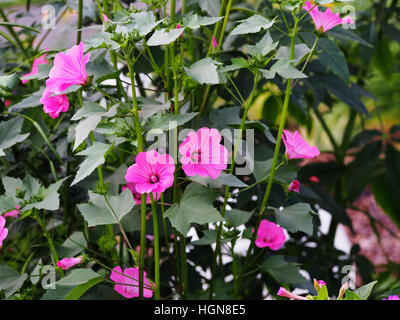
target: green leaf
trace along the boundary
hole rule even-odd
[[[374,281],[354,290],[354,293],[358,295],[362,300],[367,300],[371,293],[375,285],[378,281]]]
[[[157,21],[155,21],[155,17],[153,12],[151,11],[143,11],[145,12],[141,12],[131,13],[130,16],[134,19],[134,23],[133,28],[137,29],[139,33],[140,36],[144,36],[151,32],[156,26],[164,21],[164,19],[161,19]]]
[[[11,106],[9,109],[12,112],[18,112],[25,109],[38,106],[41,105],[40,99],[41,99],[42,94],[43,90],[39,90],[39,91],[33,93],[23,99],[19,102]]]
[[[235,35],[252,33],[256,33],[260,31],[262,29],[268,29],[274,24],[275,20],[275,18],[271,21],[259,15],[253,15],[253,16],[247,19],[242,21],[239,25],[234,28],[230,35]]]
[[[20,289],[24,283],[28,276],[25,272],[22,276],[20,273],[6,265],[0,265],[0,291],[4,291],[5,297],[8,298]]]
[[[344,300],[362,300],[356,293],[348,289],[347,288],[345,292],[345,296]]]
[[[249,186],[240,180],[235,176],[234,175],[225,173],[226,172],[221,172],[220,176],[216,179],[212,179],[208,177],[203,177],[196,175],[188,178],[191,180],[207,187],[215,188],[219,188],[223,186],[240,187],[245,187]]]
[[[142,119],[146,119],[161,111],[165,111],[169,109],[171,105],[170,102],[166,102],[166,103],[162,100],[164,100],[162,96],[160,96],[160,101],[142,97],[138,97],[140,107],[140,116]]]
[[[78,204],[77,206],[84,218],[88,223],[89,227],[100,225],[115,224],[119,223],[123,217],[131,211],[135,204],[133,200],[132,195],[128,188],[118,195],[114,196],[107,196],[110,206],[107,203],[104,196],[91,192],[89,192],[89,202],[85,204]]]
[[[18,84],[20,80],[16,73],[14,73],[10,75],[0,76],[0,88],[6,90],[11,90]]]
[[[225,218],[232,226],[237,227],[246,223],[249,221],[255,210],[253,210],[250,212],[245,211],[237,209],[232,209],[225,212]]]
[[[67,238],[61,246],[56,247],[56,250],[60,258],[69,257],[73,257],[80,253],[86,248],[87,248],[87,243],[83,233],[79,231],[75,231],[68,239]]]
[[[78,153],[75,155],[83,155],[88,156],[81,164],[75,178],[71,184],[71,186],[77,183],[83,179],[91,174],[97,167],[105,162],[105,156],[106,154],[112,146],[108,144],[98,143],[100,142],[94,142],[94,144],[90,147],[85,150]]]
[[[89,76],[93,76],[93,81],[94,81],[98,84],[105,80],[107,80],[107,78],[114,78],[115,80],[116,75],[115,70],[111,64],[107,62],[104,58],[98,58],[92,61],[91,61],[86,65],[86,69]]]
[[[165,212],[165,216],[170,220],[172,225],[182,234],[186,235],[190,228],[191,223],[196,223],[200,224],[213,223],[224,220],[222,216],[219,214],[218,210],[214,208],[213,204],[218,194],[213,190],[204,187],[199,184],[193,182],[188,185],[183,194],[179,203],[176,203]]]
[[[47,78],[51,69],[51,65],[49,64],[40,64],[36,67],[38,67],[38,72],[35,74],[23,77],[23,80],[28,80],[35,79],[42,80]]]
[[[168,31],[165,29],[156,30],[147,42],[148,47],[149,46],[155,46],[166,45],[173,42],[184,32],[184,28],[179,28],[181,29],[172,29]]]
[[[269,32],[269,30],[256,45],[248,45],[246,48],[248,53],[252,56],[264,56],[266,55],[277,47],[279,43],[279,41],[275,42],[273,40]]]
[[[278,224],[282,227],[286,229],[291,232],[301,231],[311,235],[313,234],[313,215],[318,215],[312,209],[309,204],[303,203],[298,203],[293,205],[286,207],[282,210],[274,209],[276,216]]]
[[[102,276],[90,269],[82,269],[78,269],[72,270],[70,274],[61,279],[55,283],[56,289],[49,289],[43,296],[41,300],[70,300],[77,299],[91,287],[101,282],[105,278]]]
[[[189,28],[194,30],[199,28],[202,26],[211,25],[223,19],[223,17],[214,17],[200,16],[196,14],[191,14],[193,15],[185,16],[183,18],[183,23],[185,27]]]
[[[295,46],[294,57],[293,61],[295,66],[298,65],[301,60],[311,51],[306,44],[298,44],[296,45]],[[285,58],[288,60],[290,59],[291,49],[289,46],[280,46],[280,47],[275,57],[276,58],[278,59]]]
[[[286,261],[284,255],[275,255],[270,257],[258,267],[265,272],[268,272],[278,283],[283,284],[305,283],[309,281],[303,276],[299,272],[299,267],[298,269],[299,264],[291,262]]]
[[[101,120],[101,116],[95,115],[96,116],[91,116],[85,119],[81,120],[75,128],[75,139],[73,149],[73,151],[89,136],[90,132],[94,130],[100,122]]]
[[[0,122],[0,156],[5,156],[4,149],[8,148],[16,144],[25,140],[31,133],[20,134],[23,123],[23,117],[17,117],[6,121]]]
[[[159,129],[163,131],[167,131],[172,130],[184,124],[194,118],[194,117],[199,113],[195,112],[194,113],[176,114],[166,113],[168,114],[162,114],[160,113],[151,118],[149,122],[149,131],[157,129]]]
[[[203,236],[201,239],[194,241],[189,244],[193,245],[209,245],[215,243],[217,238],[217,234],[216,230],[204,230],[203,232]],[[226,243],[230,241],[232,239],[230,238],[224,238],[226,239],[221,239],[221,243]]]
[[[85,44],[85,49],[88,50],[100,48],[110,48],[111,50],[115,50],[119,48],[120,46],[118,43],[112,40],[113,36],[113,34],[105,32],[102,32],[97,34],[92,38]]]
[[[197,82],[201,84],[216,84],[220,83],[216,64],[219,63],[210,58],[205,58],[198,61],[193,64],[188,68],[184,67],[185,70],[188,75]]]
[[[316,301],[317,300],[328,300],[329,298],[328,291],[326,285],[324,285],[319,289],[317,297]]]
[[[307,75],[306,75],[292,66],[291,61],[286,58],[281,58],[272,66],[270,70],[268,70],[260,69],[260,70],[262,74],[265,79],[273,79],[277,73],[282,77],[288,79],[292,79],[307,78]]]

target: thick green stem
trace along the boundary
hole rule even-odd
[[[257,72],[254,76],[253,88],[244,110],[244,113],[241,122],[240,128],[234,147],[234,151],[232,156],[232,160],[229,172],[231,174],[233,174],[236,158],[246,121],[248,112],[254,98],[257,89],[257,85],[259,80],[259,73]],[[216,247],[213,258],[213,263],[211,269],[212,275],[210,283],[209,298],[212,299],[213,297],[213,292],[216,273],[217,260],[218,254],[220,250],[220,244],[222,229],[222,223],[220,223],[217,230]],[[230,186],[225,187],[224,201],[223,205],[221,209],[221,214],[223,218],[225,215],[227,202],[229,197]]]
[[[21,51],[25,58],[28,59],[29,57],[26,51],[26,50],[18,36],[11,25],[6,25],[6,27],[9,32],[14,39],[18,47]],[[0,16],[3,18],[4,22],[9,22],[9,21],[6,14],[4,12],[0,6]]]
[[[78,17],[78,24],[77,39],[77,43],[78,45],[81,41],[82,32],[83,16],[83,0],[79,0]]]
[[[252,252],[254,248],[255,241],[262,218],[267,206],[267,205],[272,188],[277,167],[280,150],[281,143],[283,131],[286,121],[288,113],[288,109],[292,87],[293,79],[288,79],[285,93],[285,97],[282,110],[278,132],[276,145],[275,146],[273,160],[271,167],[271,170],[267,186],[259,212],[258,219],[254,232],[253,232],[250,245],[246,255],[245,262],[240,274],[239,279],[237,290],[240,290],[240,287],[243,280],[243,276],[245,272],[249,265],[249,259]],[[293,31],[291,34],[291,51],[290,58],[291,62],[294,58],[295,48],[295,39],[297,32],[298,22],[297,16],[294,16],[295,20]]]
[[[160,300],[160,267],[159,246],[159,236],[158,221],[156,205],[155,206],[154,198],[152,193],[150,193],[151,204],[152,210],[153,219],[154,241],[154,250],[155,282],[155,288],[154,292],[156,300]]]

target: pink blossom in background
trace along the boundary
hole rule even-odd
[[[318,284],[321,289],[324,284],[326,286],[327,285],[325,281],[321,280],[318,280]]]
[[[320,179],[316,176],[312,176],[308,179],[312,182],[317,183],[321,182],[320,181]]]
[[[284,229],[274,223],[267,220],[262,220],[259,227],[257,234],[257,238],[255,242],[256,246],[260,248],[269,247],[270,249],[275,251],[280,249],[283,245],[286,240],[286,235],[285,237]],[[254,228],[253,231],[254,233]]]
[[[387,298],[381,300],[400,300],[400,297],[397,295],[392,295]]]
[[[61,269],[66,270],[74,266],[83,262],[83,257],[79,257],[75,258],[65,258],[57,262],[57,266],[63,268]]]
[[[312,5],[308,0],[305,3],[304,9],[308,11],[310,15],[313,20],[317,30],[322,31],[320,32],[325,32],[333,28],[338,25],[345,23],[349,24],[354,23],[350,17],[343,18],[345,19],[340,18],[339,13],[335,14],[329,8],[323,12],[320,12],[318,6]]]
[[[115,267],[111,273],[110,278],[113,281],[117,283],[114,287],[114,290],[126,298],[131,299],[129,298],[139,297],[139,268],[125,268],[123,272],[119,265],[118,267]],[[149,281],[146,277],[146,273],[144,270],[144,285],[143,296],[147,298],[151,298],[153,294],[153,290],[147,289],[153,287]]]
[[[5,100],[4,103],[5,107],[7,108],[11,106],[11,100]]]
[[[17,208],[8,212],[3,215],[5,218],[8,217],[18,218],[18,216],[20,212],[20,206],[18,205],[15,207]]]
[[[128,182],[125,186],[122,187],[122,191],[123,191],[128,188],[132,193],[134,200],[136,204],[141,204],[141,194],[136,190],[135,183]],[[161,193],[153,192],[153,199],[155,200],[159,200],[161,196]],[[148,194],[147,193],[146,202],[148,204],[151,202],[150,195]]]
[[[135,183],[135,189],[139,194],[154,192],[152,193],[163,192],[173,184],[175,167],[173,158],[167,154],[159,154],[154,150],[146,152],[140,152],[136,157],[136,163],[130,166],[127,171],[125,178],[128,183]]]
[[[217,42],[214,36],[212,38],[212,45],[213,49],[216,49],[218,46]]]
[[[28,73],[22,76],[22,83],[25,84],[30,80],[28,79],[23,79],[23,78],[28,76],[35,75],[38,73],[38,65],[43,64],[47,64],[49,63],[47,59],[46,60],[47,53],[38,58],[34,59],[32,66],[31,72]],[[48,48],[44,49],[47,51],[50,49]]]
[[[108,18],[106,14],[102,13],[104,14],[102,14],[104,23],[110,22],[108,21],[111,19]]]
[[[279,296],[285,297],[297,300],[308,300],[307,298],[294,294],[290,292],[286,289],[282,287],[281,286],[277,294]]]
[[[299,193],[300,191],[300,182],[297,180],[293,180],[290,184],[288,190],[290,192],[295,192]]]
[[[179,23],[178,23],[176,27],[176,29],[180,29],[181,27]]]
[[[185,140],[181,144],[179,147],[179,151],[182,156],[181,158],[182,168],[187,176],[193,176],[198,175],[202,177],[210,177],[211,179],[215,179],[219,177],[221,173],[221,171],[227,168],[228,156],[228,150],[220,143],[222,138],[218,130],[203,127],[196,132],[190,132]]]
[[[5,228],[6,219],[2,216],[0,216],[0,249],[2,246],[3,242],[7,236],[8,234],[8,230],[9,229]]]
[[[82,41],[79,45],[75,45],[65,53],[61,52],[57,54],[54,60],[54,65],[49,74],[49,78],[46,82],[46,87],[52,92],[59,94],[66,90],[68,88],[73,85],[88,85],[89,78],[85,67],[89,60],[90,54],[84,55],[84,44]]]
[[[65,112],[67,111],[69,107],[69,103],[68,99],[66,95],[55,95],[47,88],[46,88],[43,93],[41,98],[40,101],[43,105],[43,110],[44,112],[49,114],[53,119],[59,117],[60,112]]]
[[[152,235],[146,235],[146,238],[151,241],[154,241],[154,236]]]
[[[283,130],[282,139],[285,145],[287,154],[289,159],[294,159],[305,158],[310,159],[320,155],[320,152],[317,147],[313,146],[313,147],[309,146],[307,142],[302,138],[298,131],[293,134],[287,130]]]

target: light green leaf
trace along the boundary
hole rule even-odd
[[[23,123],[23,117],[17,117],[6,121],[0,122],[0,156],[5,156],[4,149],[8,148],[16,144],[25,140],[31,133],[20,134]]]
[[[35,74],[23,77],[23,80],[28,80],[35,79],[42,80],[47,78],[51,69],[51,65],[49,64],[39,64],[38,67],[38,72]]]
[[[298,203],[293,205],[286,207],[282,210],[274,209],[276,216],[278,224],[282,227],[286,229],[291,232],[301,231],[311,235],[313,234],[313,215],[318,215],[312,209],[309,204],[303,203]]]
[[[234,29],[230,34],[231,35],[235,35],[252,33],[256,33],[260,31],[262,29],[268,29],[274,24],[275,20],[275,18],[271,21],[259,15],[253,15],[253,16],[245,20],[241,20],[243,21],[237,26]]]
[[[294,67],[292,65],[289,60],[285,58],[282,58],[276,62],[271,68],[270,70],[266,70],[260,69],[261,72],[264,78],[269,79],[273,79],[277,73],[282,77],[288,79],[292,79],[307,78],[307,75],[298,70]]]
[[[56,250],[60,258],[74,257],[75,256],[80,253],[86,248],[87,248],[87,243],[83,233],[79,231],[75,231],[68,239],[67,238],[61,246],[56,247]]]
[[[8,298],[20,289],[24,283],[28,276],[25,272],[22,276],[20,273],[6,265],[0,265],[0,291],[4,291],[5,297]]]
[[[75,155],[83,155],[88,156],[81,164],[73,182],[72,181],[71,186],[77,183],[91,174],[97,167],[105,162],[105,156],[106,154],[112,146],[108,144],[98,143],[100,142],[94,142],[94,144],[90,147],[85,150],[78,153]]]
[[[218,194],[213,190],[208,189],[194,182],[187,186],[183,194],[180,202],[175,204],[165,212],[165,217],[168,217],[172,224],[178,231],[184,235],[186,235],[189,230],[191,223],[205,224],[206,223],[212,223],[225,220],[214,207],[213,204]]]
[[[185,70],[188,75],[197,82],[201,84],[218,84],[220,81],[218,75],[217,66],[218,62],[210,58],[205,58],[198,61],[193,64],[188,68],[184,67]]]
[[[150,38],[147,43],[148,46],[155,46],[166,45],[173,42],[174,41],[184,32],[184,28],[179,28],[181,29],[172,29],[168,31],[165,29],[156,30]]]
[[[194,14],[187,16],[183,17],[183,23],[185,27],[192,29],[197,29],[203,26],[215,24],[217,22],[223,19],[223,15],[222,17],[212,17],[200,16],[196,14]]]
[[[85,269],[82,268],[78,269],[72,270],[70,274],[55,283],[56,289],[49,289],[43,296],[41,300],[74,300],[79,299],[79,297],[91,287],[100,282],[101,282],[104,277],[90,269]]]
[[[91,131],[93,131],[101,121],[101,116],[96,115],[85,119],[81,120],[78,124],[75,129],[75,140],[74,144],[73,149],[74,150],[87,138]]]
[[[114,196],[106,196],[111,206],[111,209],[103,196],[89,191],[89,202],[85,204],[78,204],[77,206],[80,211],[87,222],[89,227],[99,225],[116,224],[120,222],[122,218],[130,212],[134,206],[134,202],[130,190],[126,188],[121,194]]]
[[[293,58],[294,65],[296,65],[311,51],[306,44],[298,44],[296,46],[295,44],[294,56],[294,60]],[[281,46],[278,51],[275,57],[278,59],[286,58],[288,60],[290,59],[291,49],[289,46]]]
[[[17,85],[20,80],[16,73],[12,73],[14,74],[8,75],[0,76],[0,88],[6,90],[11,90]]]
[[[372,290],[378,281],[374,281],[354,290],[354,293],[358,295],[362,300],[367,300],[370,295],[372,291]]]
[[[246,223],[249,221],[255,210],[253,210],[250,212],[245,211],[237,209],[233,209],[225,212],[225,218],[232,226],[237,227]]]
[[[266,55],[277,47],[280,41],[274,42],[268,31],[260,41],[255,45],[248,45],[246,48],[248,53],[252,56],[264,56]]]
[[[202,238],[198,240],[194,241],[189,244],[193,245],[209,245],[215,243],[217,238],[217,234],[216,230],[204,230],[203,233],[204,234]],[[231,238],[223,238],[225,239],[221,239],[221,243],[226,243],[233,239]]]
[[[226,172],[221,172],[220,176],[216,179],[212,179],[208,177],[203,177],[196,175],[188,178],[191,180],[207,187],[215,188],[219,188],[223,186],[240,187],[245,187],[249,186],[240,180],[235,176],[234,175],[225,173]]]
[[[259,264],[259,268],[264,271],[269,273],[278,283],[283,284],[305,283],[309,281],[305,277],[300,274],[299,269],[299,264],[291,262],[286,261],[283,255],[274,255],[269,258],[260,265]]]
[[[163,131],[167,131],[175,129],[175,128],[184,124],[194,118],[194,117],[199,113],[195,112],[194,113],[176,114],[166,113],[168,114],[162,114],[160,113],[151,118],[149,122],[149,131],[157,129],[159,129]]]

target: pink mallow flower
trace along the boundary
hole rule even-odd
[[[327,285],[325,281],[321,280],[319,280],[317,281],[320,288],[322,288],[323,285],[327,286],[325,285]]]
[[[104,14],[102,14],[104,23],[110,22],[108,21],[111,19],[108,18],[106,14],[102,13]]]
[[[139,268],[125,268],[123,272],[120,266],[114,268],[110,275],[110,279],[115,282],[114,290],[126,298],[131,299],[129,298],[139,297]],[[146,273],[144,270],[144,285],[143,296],[146,298],[151,298],[153,294],[153,290],[148,289],[153,287],[146,277]]]
[[[301,136],[297,131],[293,134],[287,130],[283,130],[282,139],[286,147],[286,153],[288,154],[288,158],[291,159],[307,158],[308,159],[313,158],[320,155],[320,152],[316,146],[311,147]]]
[[[129,182],[124,186],[122,187],[122,191],[123,191],[128,188],[132,193],[135,204],[141,204],[141,195],[136,189],[136,184],[134,183]],[[153,199],[155,200],[159,200],[161,196],[161,193],[153,192]],[[148,204],[151,202],[150,195],[148,194],[147,193],[146,202]]]
[[[72,267],[83,262],[83,257],[79,257],[75,258],[65,258],[57,262],[57,266],[62,268],[64,270],[70,269]]]
[[[280,288],[277,294],[279,296],[286,297],[291,299],[300,300],[308,300],[307,298],[294,294],[285,289],[286,288],[281,287]]]
[[[187,176],[195,176],[196,174],[202,177],[210,177],[211,179],[215,179],[219,177],[221,173],[221,171],[227,168],[228,151],[220,142],[222,138],[218,130],[203,127],[196,132],[191,131],[179,147],[179,151],[182,156],[181,158],[182,168]]]
[[[47,88],[43,91],[43,93],[40,101],[43,105],[43,110],[44,112],[49,114],[52,119],[59,117],[60,112],[65,112],[67,111],[69,107],[69,103],[68,99],[66,95],[56,95],[53,93]]]
[[[0,249],[2,246],[3,242],[7,236],[8,234],[8,230],[5,226],[6,219],[2,216],[0,216]]]
[[[318,6],[312,5],[310,1],[306,1],[305,4],[304,9],[309,12],[310,15],[313,20],[317,30],[324,32],[328,31],[336,26],[344,23],[349,24],[354,23],[350,17],[343,18],[345,19],[340,18],[339,13],[335,14],[332,12],[330,8],[327,9],[323,12],[319,11]]]
[[[3,215],[6,219],[6,217],[18,218],[18,216],[20,212],[20,206],[18,205],[15,207],[17,208],[8,212]]]
[[[5,100],[4,103],[5,107],[7,108],[11,106],[11,100]]]
[[[300,191],[300,182],[297,180],[293,180],[290,184],[288,190],[290,192],[295,192],[299,193]]]
[[[82,41],[79,45],[75,45],[65,53],[61,52],[57,54],[54,60],[54,65],[49,74],[49,78],[46,82],[46,87],[52,92],[59,94],[66,90],[68,88],[73,85],[87,85],[89,82],[89,78],[85,67],[89,60],[90,54],[84,55],[84,44]]]
[[[400,300],[400,297],[397,295],[392,295],[387,298],[381,300]]]
[[[49,63],[47,59],[46,58],[47,54],[48,53],[44,54],[38,58],[34,59],[32,66],[31,72],[28,73],[22,76],[22,83],[24,84],[28,82],[30,80],[28,79],[23,79],[23,78],[28,76],[35,75],[38,73],[38,65],[43,64],[47,64]],[[45,50],[49,50],[47,47]]]
[[[212,38],[212,45],[213,49],[216,49],[218,46],[217,42],[214,36]]]
[[[257,238],[255,242],[256,246],[260,248],[269,247],[270,249],[275,251],[280,249],[283,245],[286,239],[285,233],[283,228],[274,223],[267,220],[262,220],[259,227],[257,234]],[[253,231],[254,233],[254,228]]]
[[[173,158],[167,154],[159,154],[154,150],[146,152],[140,152],[136,158],[136,163],[129,167],[125,176],[126,181],[135,184],[136,191],[140,194],[154,192],[163,192],[173,184],[175,167]]]

